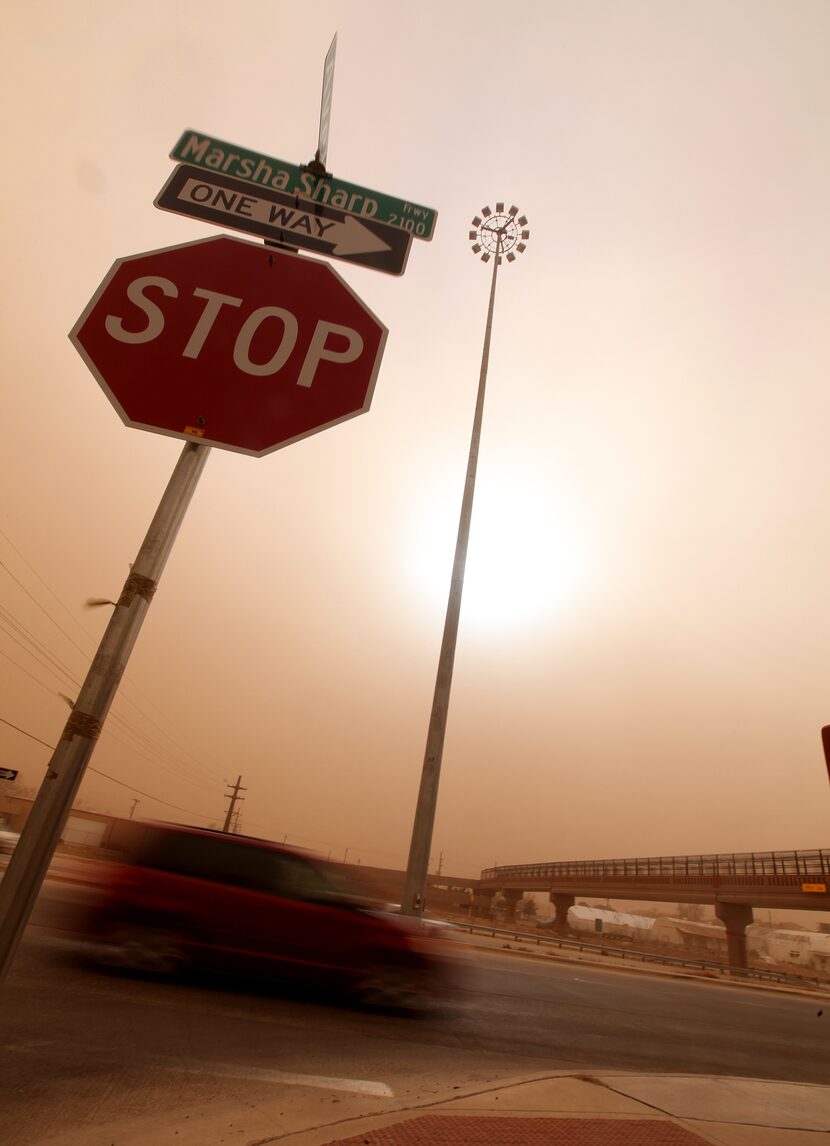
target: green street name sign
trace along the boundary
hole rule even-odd
[[[169,155],[173,159],[224,173],[230,176],[328,205],[347,213],[379,221],[406,231],[415,238],[432,240],[437,214],[435,210],[354,185],[332,177],[321,177],[309,171],[281,160],[250,151],[187,129]]]

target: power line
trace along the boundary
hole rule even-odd
[[[78,681],[67,666],[58,658],[52,655],[46,647],[4,608],[0,605],[0,628],[12,640],[43,667],[55,675],[62,675],[73,685],[78,685]]]
[[[135,703],[126,693],[122,691],[121,698],[129,704],[146,720],[151,724],[183,753],[188,756],[200,767],[211,774],[219,782],[224,783],[225,779],[217,770],[205,768],[204,761],[197,757],[165,730]],[[134,685],[130,683],[128,687],[132,688],[161,714],[160,710],[149,697]]]
[[[131,791],[163,805],[196,817],[202,819],[210,821],[213,817],[181,807],[138,789],[105,773],[87,764],[87,769]]]
[[[0,628],[20,647],[58,680],[65,687],[58,674],[64,675],[74,688],[80,689],[80,682],[58,658],[54,657],[44,645],[20,622],[0,605]],[[194,783],[203,783],[202,777],[196,778],[189,770],[192,766],[172,757],[151,736],[115,710],[110,713],[110,718],[122,727],[126,734],[133,737],[143,748],[169,763],[176,774]],[[3,651],[4,656],[49,692],[55,691],[25,669],[22,665]],[[175,744],[173,739],[127,697],[123,696],[144,717]],[[3,624],[4,619],[34,647],[30,649]],[[213,773],[217,781],[225,779]],[[46,661],[39,653],[42,648]],[[187,753],[194,760],[193,754]]]
[[[0,534],[11,548],[40,582],[46,590],[72,621],[84,634],[90,640],[94,639],[74,616],[68,608],[57,596],[45,580],[32,565],[4,531],[0,528]]]
[[[212,817],[176,805],[134,787],[93,767],[88,764],[87,769],[127,789],[163,805],[209,821]],[[49,744],[4,718],[0,717],[0,721],[10,727],[54,752],[54,746]]]
[[[198,786],[215,795],[217,790],[206,782],[189,774],[185,771],[175,766],[175,761],[165,762],[163,757],[159,759],[153,759],[153,749],[149,748],[143,751],[114,733],[111,728],[105,726],[102,732],[102,738],[107,737],[122,745],[127,751],[131,752],[148,763],[191,785]],[[116,719],[115,714],[110,713],[110,719]]]
[[[211,773],[218,782],[224,783],[225,779],[216,769],[206,768],[203,759],[198,758],[145,712],[129,697],[124,689],[128,687],[133,689],[161,715],[163,715],[157,705],[136,686],[125,681],[122,686],[121,699],[130,705],[147,721],[204,771]],[[0,529],[0,534],[57,603],[84,634],[90,642],[94,639],[76,619],[43,578],[14,544],[5,532]],[[0,565],[55,626],[86,659],[89,655],[66,631],[11,571],[5,563],[0,560]],[[15,627],[24,632],[32,643],[40,646],[46,656],[55,663],[63,665],[62,661],[52,656],[46,647],[12,616],[8,614]],[[72,676],[65,664],[63,669],[74,685],[78,686],[78,682]],[[122,717],[123,722],[128,723],[126,718]]]
[[[59,630],[81,654],[85,656],[89,655],[85,651],[47,611],[34,596],[10,570],[6,564],[0,560],[0,565],[12,579],[44,614]]]
[[[87,769],[118,785],[146,798],[163,805],[207,821],[215,818],[168,802],[134,787],[89,765]],[[0,716],[0,721],[27,737],[53,751],[53,746]],[[294,841],[301,841],[338,849],[346,846],[342,844],[333,844],[327,841],[316,840],[296,834],[289,833]],[[398,859],[400,854],[378,849],[360,849],[363,854],[393,856]],[[251,822],[250,826],[270,833],[274,830],[263,825]],[[238,818],[239,812],[235,812],[236,820],[234,831],[238,831],[239,822]],[[240,777],[237,783],[242,782]]]
[[[17,662],[14,658],[0,648],[0,654],[10,661],[22,672],[33,680],[48,692],[53,693],[53,689],[48,685],[47,685]]]
[[[47,748],[54,751],[53,746],[41,740],[37,737],[9,721],[1,717],[0,716],[0,721],[17,731]]]
[[[182,764],[169,757],[149,739],[147,745],[141,745],[141,738],[146,736],[118,713],[110,712],[110,719],[120,726],[122,731],[128,736],[132,735],[144,749],[144,753],[114,733],[109,727],[105,727],[102,735],[112,739],[148,762],[188,783],[203,787],[206,791],[213,791],[202,778],[191,775]],[[10,661],[21,671],[51,695],[55,695],[54,689],[30,672],[1,648],[0,654]],[[155,760],[145,754],[149,751],[159,758]],[[59,692],[57,696],[64,696]]]
[[[73,687],[80,689],[80,682],[72,673],[68,666],[48,649],[26,626],[0,604],[0,628],[33,659],[59,680],[62,686],[66,687],[59,677],[64,675]],[[114,709],[110,715],[112,720],[121,726],[127,735],[134,738],[142,748],[169,764],[174,774],[191,782],[209,788],[200,774],[198,778],[192,774],[191,766],[173,758],[149,735]],[[217,782],[224,782],[224,778],[204,766],[203,762],[198,760],[136,705],[129,696],[122,694],[122,698],[132,705],[138,713],[196,763],[202,773],[212,773]],[[54,691],[27,670],[18,662],[4,653],[18,668],[48,691]],[[28,566],[50,592],[49,588],[33,567]],[[25,560],[3,532],[10,545]],[[57,624],[49,613],[45,611],[48,618]],[[60,600],[52,593],[56,601],[61,604]]]

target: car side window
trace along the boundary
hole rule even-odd
[[[144,843],[135,861],[141,866],[147,866],[175,874],[300,900],[315,901],[337,899],[336,889],[323,872],[302,857],[283,853],[275,849],[238,842],[223,836],[209,837],[162,831],[154,829]]]
[[[156,832],[137,861],[142,866],[148,866],[183,876],[255,890],[270,890],[273,879],[271,865],[273,853],[268,850],[223,839],[162,832]]]
[[[271,890],[275,893],[290,898],[305,900],[320,900],[332,898],[332,889],[323,875],[311,864],[299,857],[276,853],[272,855],[271,879]]]

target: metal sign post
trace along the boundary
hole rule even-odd
[[[326,169],[332,100],[333,82],[337,41],[336,33],[325,58],[321,102],[321,108],[318,139],[318,145],[315,156],[315,161],[321,165],[323,171]]]
[[[4,977],[30,915],[68,815],[182,521],[211,448],[196,442],[186,443],[131,570],[48,768],[0,886],[0,981]]]

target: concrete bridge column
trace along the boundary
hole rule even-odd
[[[491,918],[492,914],[492,904],[495,894],[493,891],[477,891],[474,898],[473,905],[473,915],[480,916],[486,918]]]
[[[735,904],[723,902],[715,902],[715,913],[717,917],[725,925],[727,936],[727,942],[728,962],[730,966],[744,968],[748,967],[747,947],[745,929],[753,920],[753,911],[751,906],[743,904]]]
[[[568,921],[567,916],[569,908],[575,905],[575,896],[561,893],[549,892],[549,899],[554,907],[554,929],[563,933],[568,930]]]
[[[515,922],[517,904],[523,899],[523,890],[511,888],[502,890],[502,894],[506,902],[506,921]]]

